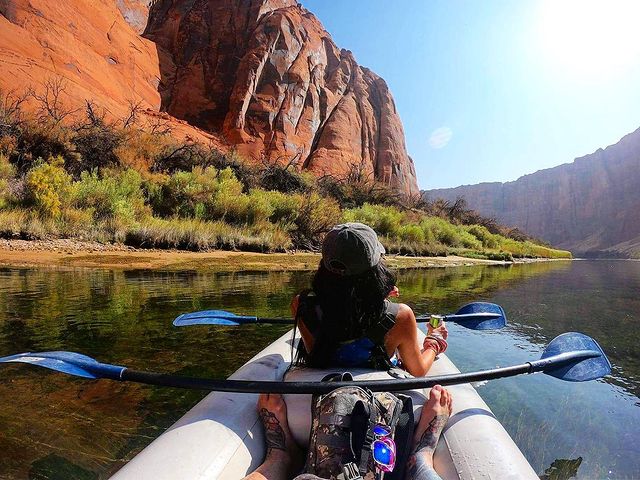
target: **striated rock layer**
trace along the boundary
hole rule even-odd
[[[221,137],[246,157],[298,163],[299,167],[321,174],[345,175],[353,170],[372,176],[406,194],[418,193],[414,165],[406,150],[402,126],[386,83],[374,73],[356,63],[351,52],[337,48],[316,17],[291,0],[0,0],[0,90],[39,89],[50,78],[66,79],[65,101],[72,107],[82,107],[87,99],[104,108],[114,117],[125,117],[132,104],[138,104],[153,114],[162,111],[182,136],[211,141]]]
[[[623,138],[616,144],[577,159],[572,163],[526,175],[513,182],[503,183],[486,183],[447,189],[430,190],[423,192],[431,198],[441,198],[452,200],[460,196],[466,199],[470,207],[487,216],[494,217],[501,223],[518,227],[530,234],[545,240],[558,247],[568,249],[578,255],[640,257],[640,128]]]
[[[370,175],[408,194],[418,193],[414,165],[406,150],[402,126],[386,82],[371,71],[358,65],[350,51],[338,49],[316,17],[292,0],[159,0],[151,9],[149,22],[144,36],[154,41],[165,54],[160,54],[162,79],[160,90],[164,109],[172,115],[208,131],[219,131],[244,155],[258,159],[297,160],[302,167],[320,174],[344,174],[354,169]]]

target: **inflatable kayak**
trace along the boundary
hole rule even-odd
[[[114,480],[207,480],[212,479],[239,480],[262,463],[265,452],[263,432],[256,410],[257,394],[212,392],[114,475]],[[453,395],[453,413],[442,435],[434,456],[435,468],[444,480],[455,479],[538,479],[537,475],[501,424],[470,384],[447,387]],[[327,374],[338,370],[324,371],[308,369],[294,369],[285,375],[291,360],[291,333],[289,332],[271,344],[234,373],[230,378],[241,380],[288,381],[318,380]],[[294,438],[304,448],[308,440],[310,424],[310,395],[285,395],[289,424]],[[428,375],[452,374],[460,372],[445,355],[440,355]],[[356,380],[390,378],[386,372],[374,372],[362,369],[350,369]],[[428,390],[414,390],[408,393],[413,399],[416,418],[419,418],[421,407],[428,395]]]

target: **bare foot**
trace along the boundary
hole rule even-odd
[[[414,446],[413,453],[410,457],[408,463],[408,478],[418,478],[417,472],[424,467],[433,468],[433,454],[441,434],[452,412],[452,398],[449,392],[438,384],[431,389],[429,398],[423,407],[420,419],[414,434]]]
[[[268,479],[280,478],[290,478],[301,466],[301,453],[294,441],[287,422],[287,415],[286,404],[280,394],[260,394],[257,404],[258,414],[265,430],[266,457],[263,463],[255,473],[261,474]],[[255,478],[251,476],[247,478]]]

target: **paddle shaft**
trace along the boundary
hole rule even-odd
[[[452,321],[468,319],[474,319],[483,318],[488,319],[499,318],[501,315],[497,313],[483,312],[478,313],[466,314],[455,314],[443,315],[444,320],[448,321]],[[256,317],[255,320],[247,323],[270,324],[294,324],[294,319],[276,318],[268,318]],[[416,321],[422,321],[429,320],[431,314],[424,314],[416,317]]]
[[[325,394],[337,388],[349,386],[359,386],[375,392],[384,391],[400,391],[432,387],[438,384],[444,386],[470,383],[552,370],[579,361],[600,356],[596,351],[584,350],[563,353],[543,359],[512,366],[474,372],[415,378],[384,380],[376,380],[341,382],[289,382],[233,380],[220,380],[186,377],[149,372],[142,372],[124,368],[119,375],[102,376],[114,380],[127,381],[160,386],[224,392],[247,393],[315,394]]]

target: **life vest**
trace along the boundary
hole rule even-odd
[[[331,360],[331,365],[337,367],[353,368],[360,367],[381,370],[387,370],[397,365],[388,356],[385,345],[385,336],[395,324],[397,314],[400,306],[385,299],[383,315],[369,327],[360,337],[342,342],[337,347]],[[317,298],[312,291],[301,293],[299,300],[298,311],[306,326],[314,337],[318,337],[317,332],[321,328],[322,312],[318,304]]]

